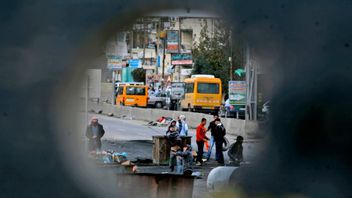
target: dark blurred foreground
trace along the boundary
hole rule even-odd
[[[352,197],[351,185],[352,155],[351,102],[352,28],[350,24],[352,1],[277,1],[175,1],[169,2],[156,0],[144,1],[92,1],[66,1],[12,1],[2,2],[0,16],[1,25],[0,40],[0,59],[1,63],[0,82],[0,113],[1,139],[0,192],[2,197],[96,197],[81,185],[79,178],[73,177],[61,154],[52,121],[61,105],[56,102],[56,96],[66,96],[70,93],[64,82],[74,82],[71,77],[88,67],[89,60],[103,52],[105,40],[116,31],[123,23],[127,23],[134,17],[148,11],[166,8],[197,8],[210,9],[224,15],[236,28],[236,35],[243,37],[255,49],[258,59],[271,72],[274,88],[272,103],[272,129],[266,155],[260,156],[261,161],[252,168],[233,175],[234,184],[249,196],[264,195],[279,197],[292,194],[310,197]],[[69,136],[74,132],[67,130],[58,136]],[[105,189],[95,182],[99,189]],[[69,101],[60,100],[68,105]],[[120,194],[115,197],[125,196]]]

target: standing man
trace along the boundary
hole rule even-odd
[[[98,119],[97,117],[93,117],[92,116],[90,125],[88,125],[86,132],[86,136],[89,140],[88,143],[88,147],[89,151],[98,150],[102,149],[101,148],[101,139],[104,134],[105,134],[105,130],[103,128],[103,124],[102,126],[99,122],[98,124]]]
[[[177,125],[176,125],[178,128],[180,136],[188,136],[188,124],[186,122],[186,117],[184,115],[180,115],[178,119],[179,119]]]
[[[196,165],[201,166],[203,163],[203,159],[202,161],[203,156],[204,142],[208,139],[205,134],[206,134],[206,129],[205,127],[206,123],[206,119],[202,117],[201,122],[198,126],[196,130],[196,141],[198,149],[197,158],[196,163],[197,161]]]
[[[210,122],[207,130],[208,131],[210,130],[211,132],[210,147],[208,150],[207,157],[207,161],[209,161],[211,156],[212,149],[214,145],[215,142],[214,141],[215,128],[216,128],[215,120],[220,117],[216,114],[214,114],[213,117],[213,121]],[[216,159],[217,161],[217,158]]]
[[[216,147],[216,158],[217,162],[221,165],[224,165],[224,161],[223,150],[222,151],[223,147],[224,137],[226,135],[226,131],[223,125],[220,120],[220,118],[216,118],[218,119],[215,119],[215,125],[216,123],[214,138],[215,143]]]
[[[179,134],[181,133],[183,125],[182,123],[181,116],[178,116],[177,119],[176,127],[177,127]]]

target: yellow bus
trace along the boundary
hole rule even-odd
[[[216,112],[220,109],[222,97],[222,84],[220,79],[216,78],[212,75],[192,75],[191,78],[185,79],[185,93],[184,97],[181,101],[181,106],[182,110],[194,111],[201,112]]]
[[[117,93],[116,102],[117,105],[128,106],[132,106],[147,107],[148,101],[148,86],[144,85],[123,85],[118,87]]]

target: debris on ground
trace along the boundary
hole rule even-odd
[[[109,113],[107,114],[109,117],[113,117],[115,115],[113,113]]]
[[[171,117],[165,117],[163,116],[161,117],[155,121],[151,121],[147,123],[149,124],[146,125],[151,126],[157,126],[162,127],[167,126],[172,122],[173,118]]]
[[[122,163],[127,161],[127,153],[125,152],[120,153],[113,151],[92,151],[88,154],[90,154],[90,158],[94,160],[98,163],[109,164],[122,164]]]

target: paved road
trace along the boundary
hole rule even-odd
[[[164,135],[165,133],[165,129],[160,127],[150,127],[146,125],[147,123],[145,122],[133,120],[127,120],[110,117],[102,115],[95,115],[99,118],[99,122],[104,126],[106,133],[104,137],[104,139],[113,140],[152,140],[152,136],[157,135]]]

